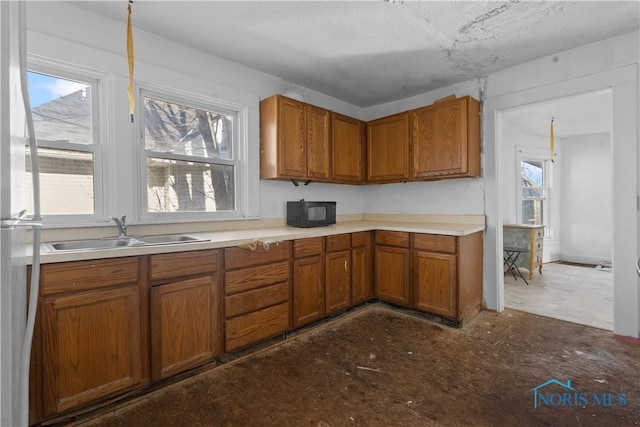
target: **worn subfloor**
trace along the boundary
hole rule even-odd
[[[476,426],[617,426],[640,425],[640,346],[616,341],[608,331],[508,309],[500,315],[490,312],[482,312],[462,329],[452,328],[375,303],[266,350],[233,361],[146,395],[86,423],[91,426]],[[572,392],[554,383],[539,390],[558,404],[562,394],[568,391],[565,402],[578,404],[534,406],[534,388],[552,379],[570,385]],[[592,401],[594,392],[600,401]]]

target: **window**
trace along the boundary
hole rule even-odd
[[[214,215],[234,214],[239,210],[237,194],[239,161],[236,126],[239,112],[207,102],[180,99],[143,91],[144,129],[143,133],[144,159],[146,190],[143,195],[146,205],[143,209],[148,216],[192,213],[192,217],[203,214]]]
[[[552,188],[552,164],[549,159],[549,150],[532,147],[517,147],[516,168],[517,185],[516,210],[519,223],[533,225],[544,225],[545,238],[553,238],[553,226],[550,213],[551,196]]]
[[[97,95],[98,80],[85,78],[63,72],[44,73],[28,71],[28,82],[32,112],[38,147],[41,189],[41,203],[42,213],[46,220],[56,216],[94,216],[102,213],[102,200],[100,188],[100,169],[101,148],[97,123]],[[27,201],[31,204],[31,164],[27,150],[26,166],[27,176]],[[33,206],[27,206],[27,210],[33,210]]]

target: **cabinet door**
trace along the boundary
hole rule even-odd
[[[409,283],[409,249],[383,246],[376,246],[375,251],[375,286],[376,296],[381,299],[406,305],[410,304]]]
[[[344,181],[358,183],[364,182],[365,177],[364,173],[365,131],[365,126],[364,122],[332,112],[332,177],[334,181]]]
[[[307,129],[305,104],[288,98],[280,97],[278,99],[279,113],[277,118],[278,140],[278,145],[277,150],[278,158],[277,167],[279,176],[293,178],[305,178],[307,169],[306,140],[306,133]]]
[[[330,150],[331,120],[330,111],[310,105],[306,105],[307,113],[307,140],[306,144],[307,156],[307,178],[321,180],[329,180],[331,171],[330,166],[331,155]]]
[[[352,304],[354,305],[368,300],[372,298],[373,294],[372,277],[371,273],[372,267],[371,236],[371,232],[352,233],[352,242],[353,248],[351,249],[352,271]]]
[[[457,317],[457,294],[456,255],[435,253],[415,250],[414,253],[414,276],[415,298],[415,307],[420,310],[453,318]]]
[[[221,353],[220,329],[221,313],[218,304],[220,297],[217,276],[213,275],[154,287],[151,290],[151,304],[152,380],[156,381],[211,361]]]
[[[469,98],[465,97],[441,103],[415,110],[411,112],[411,135],[412,179],[430,179],[449,176],[479,176],[479,135],[476,140],[475,134],[479,134],[474,125],[480,122],[476,117],[474,121],[470,121],[472,117],[468,108]]]
[[[325,310],[327,315],[341,310],[347,308],[350,304],[350,297],[351,293],[350,284],[351,273],[350,260],[350,250],[335,252],[326,254],[325,261]]]
[[[324,317],[324,275],[322,259],[321,255],[311,257],[295,260],[293,264],[293,323],[294,327],[299,327]]]
[[[406,181],[409,177],[409,114],[407,112],[368,122],[367,127],[367,179],[371,182],[395,182]]]
[[[64,411],[92,401],[96,401],[134,387],[141,381],[142,370],[140,324],[141,317],[138,284],[130,286],[63,295],[45,299],[43,305],[43,358],[44,408],[45,416]]]

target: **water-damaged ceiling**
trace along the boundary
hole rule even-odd
[[[310,1],[260,2],[230,1],[138,1],[133,3],[135,27],[270,74],[361,107],[379,104],[408,97],[499,70],[540,57],[636,30],[639,26],[639,3],[635,1],[446,1],[334,1],[326,2]],[[122,22],[127,1],[118,0],[72,2],[78,6]]]

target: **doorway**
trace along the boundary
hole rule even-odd
[[[503,206],[506,202],[502,196],[501,173],[503,168],[502,137],[503,113],[513,108],[606,89],[611,91],[613,124],[611,149],[612,169],[612,208],[613,242],[612,256],[615,260],[612,276],[613,282],[613,332],[619,339],[638,341],[640,321],[640,292],[635,268],[638,251],[637,184],[638,180],[637,71],[635,66],[630,65],[547,84],[495,95],[484,99],[483,118],[483,174],[485,178],[485,209],[487,220],[485,235],[485,267],[484,292],[487,308],[500,312],[504,310],[503,239]]]
[[[525,261],[519,265],[528,267],[524,272],[529,278],[528,283],[507,272],[505,278],[505,306],[568,321],[613,330],[613,295],[611,275],[612,255],[612,224],[611,153],[612,109],[611,90],[605,89],[516,107],[502,112],[501,178],[503,199],[502,223],[543,227],[542,256],[544,275],[536,271],[529,275],[530,268]],[[539,257],[541,253],[523,252],[523,257]],[[552,152],[550,133],[552,126],[554,135]],[[610,268],[596,268],[605,265]]]

